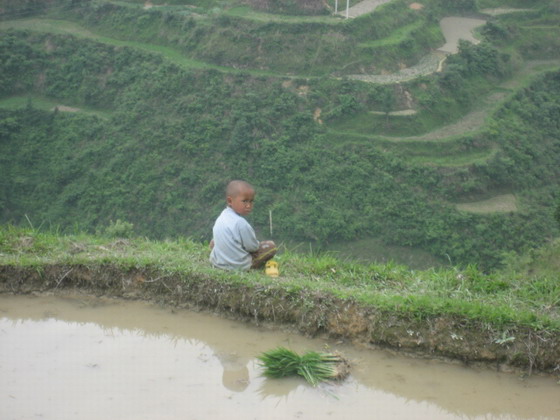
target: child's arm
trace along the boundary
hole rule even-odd
[[[253,229],[249,223],[245,221],[245,223],[240,226],[239,232],[242,246],[244,250],[251,254],[259,250],[259,242],[256,237],[255,233]]]

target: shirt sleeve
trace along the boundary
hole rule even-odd
[[[252,253],[257,251],[259,247],[259,242],[256,237],[254,230],[251,226],[245,219],[241,219],[241,221],[238,225],[239,235],[241,242],[242,247],[248,252]]]

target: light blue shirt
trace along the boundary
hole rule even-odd
[[[213,230],[214,247],[210,255],[210,261],[216,267],[231,270],[249,270],[252,263],[252,257],[250,253],[257,251],[259,247],[259,242],[256,238],[255,232],[249,223],[232,209],[228,207],[221,212],[214,225]]]

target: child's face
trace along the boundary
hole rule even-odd
[[[227,201],[228,206],[232,208],[236,213],[242,216],[246,216],[252,212],[255,195],[255,191],[250,188],[242,188],[237,195],[233,196],[234,197],[228,196]]]

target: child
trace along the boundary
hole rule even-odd
[[[216,267],[231,270],[248,270],[252,268],[260,268],[275,255],[277,248],[273,241],[265,241],[259,242],[256,238],[254,230],[244,217],[252,212],[255,195],[254,188],[245,181],[235,180],[229,183],[226,190],[226,196],[227,206],[216,220],[213,229],[213,238],[210,244],[211,248],[210,262]]]

